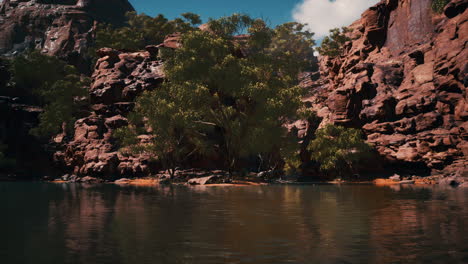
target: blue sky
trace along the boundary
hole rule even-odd
[[[360,17],[360,14],[369,7],[378,2],[378,0],[171,0],[167,1],[159,0],[129,0],[138,12],[142,12],[152,16],[156,15],[160,13],[171,19],[185,12],[192,12],[201,15],[205,23],[210,17],[216,18],[236,13],[245,13],[255,17],[259,17],[265,19],[272,26],[291,21],[295,21],[309,24],[309,29],[316,33],[316,38],[320,39],[327,35],[329,29],[348,25]]]
[[[292,11],[295,5],[303,0],[171,0],[167,1],[155,0],[129,0],[139,12],[143,12],[149,15],[155,15],[161,13],[169,18],[173,18],[184,12],[192,12],[201,15],[205,22],[210,17],[214,18],[227,15],[234,13],[246,13],[255,17],[259,17],[268,18],[271,24],[275,25],[290,21],[292,20]]]

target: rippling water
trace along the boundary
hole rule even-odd
[[[111,185],[92,186],[37,183],[0,183],[0,262],[8,264],[17,263],[196,263],[204,264],[215,263],[416,263],[468,263],[468,189],[443,189],[435,187],[379,187],[359,185],[326,185],[238,187],[122,187]]]

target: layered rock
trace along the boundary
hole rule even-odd
[[[115,130],[128,124],[126,116],[132,110],[134,100],[142,91],[155,89],[161,84],[164,77],[162,69],[162,62],[158,60],[153,52],[157,51],[157,47],[148,47],[148,51],[125,53],[110,49],[102,49],[98,51],[100,58],[97,63],[93,77],[93,81],[90,90],[92,109],[90,116],[79,120],[75,124],[75,132],[74,139],[70,142],[66,142],[66,148],[56,153],[54,157],[57,161],[77,175],[92,175],[106,178],[140,176],[147,175],[158,171],[158,165],[151,156],[140,155],[128,157],[118,152],[119,146],[113,136]]]
[[[363,128],[369,141],[386,160],[398,164],[433,172],[442,171],[446,172],[455,171],[467,173],[468,141],[468,117],[467,90],[468,52],[466,45],[468,38],[468,13],[466,0],[453,0],[447,5],[444,14],[435,14],[431,9],[431,0],[385,0],[372,7],[363,14],[361,19],[351,25],[352,32],[348,34],[352,40],[346,43],[343,54],[337,58],[321,57],[320,62],[321,79],[311,82],[309,96],[304,99],[323,119],[323,123],[333,123],[353,127]]]
[[[93,39],[93,31],[97,22],[103,22],[117,24],[122,24],[125,20],[125,13],[134,10],[127,0],[8,0],[4,0],[0,5],[0,54],[13,55],[28,48],[35,48],[40,50],[45,54],[61,57],[75,65],[80,66],[89,46]]]
[[[468,109],[466,89],[468,68],[466,44],[468,29],[467,0],[453,0],[447,6],[443,15],[431,12],[431,0],[385,0],[372,7],[362,15],[361,19],[351,25],[350,40],[346,45],[343,54],[336,58],[321,57],[320,62],[320,72],[302,74],[303,85],[310,93],[303,101],[318,113],[323,124],[332,123],[363,129],[369,141],[392,169],[403,167],[416,173],[465,172],[468,152]],[[180,35],[170,35],[160,46],[152,46],[141,52],[125,53],[110,49],[101,49],[90,89],[92,108],[91,115],[76,122],[74,140],[66,142],[64,150],[56,153],[55,159],[75,174],[105,177],[127,177],[156,173],[159,168],[150,156],[127,157],[118,152],[119,147],[112,135],[114,130],[128,124],[126,117],[133,107],[134,100],[142,91],[156,89],[164,81],[163,63],[156,57],[159,47],[178,48]],[[312,122],[298,121],[288,127],[302,139],[303,160],[309,160],[305,148],[317,125]]]

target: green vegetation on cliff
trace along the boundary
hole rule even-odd
[[[317,50],[321,55],[333,57],[339,56],[342,52],[343,46],[346,42],[350,40],[351,39],[345,35],[350,31],[347,27],[342,27],[341,30],[339,28],[335,28],[330,30],[330,35],[324,38],[320,47],[317,47]]]
[[[134,149],[152,153],[160,158],[169,159],[163,162],[169,170],[182,164],[183,158],[195,153],[218,152],[224,161],[225,167],[231,171],[238,169],[240,159],[276,153],[283,147],[287,133],[283,125],[289,119],[296,118],[302,109],[300,100],[302,92],[298,85],[298,74],[308,63],[307,58],[311,53],[313,42],[312,33],[303,30],[303,26],[296,23],[285,24],[273,29],[269,28],[263,20],[250,18],[244,15],[234,15],[209,22],[210,31],[193,30],[183,34],[181,49],[162,51],[166,63],[165,70],[167,80],[160,89],[144,93],[137,101],[134,119],[131,126],[119,134],[125,134],[123,142],[132,145]],[[150,142],[139,148],[136,139],[127,139],[138,134],[134,128],[143,126],[150,136]],[[244,32],[250,35],[237,35]]]
[[[119,50],[132,51],[143,50],[148,45],[156,45],[162,43],[167,35],[177,32],[181,32],[183,33],[191,30],[197,25],[201,23],[199,15],[188,13],[181,14],[181,18],[177,18],[173,20],[169,20],[162,15],[161,14],[153,18],[144,14],[136,14],[136,12],[130,12],[126,14],[128,20],[126,26],[116,28],[111,25],[105,24],[99,24],[96,32],[95,49],[106,47]]]
[[[25,103],[39,106],[44,108],[44,112],[40,114],[40,123],[38,127],[32,129],[32,133],[37,136],[46,137],[59,133],[68,126],[73,124],[74,119],[80,110],[80,105],[86,103],[87,91],[85,87],[89,84],[88,78],[81,77],[74,67],[65,63],[58,58],[41,54],[40,51],[33,51],[11,59],[9,63],[9,74],[11,74],[11,81],[0,91],[2,95],[6,96],[19,97]]]
[[[432,0],[432,4],[431,6],[433,11],[437,13],[441,13],[443,12],[445,7],[450,1],[448,0]]]
[[[360,163],[371,155],[371,147],[364,141],[362,133],[360,130],[352,128],[346,128],[329,124],[323,128],[316,131],[315,139],[309,143],[308,149],[312,155],[312,159],[320,163],[321,167],[321,170],[334,173],[341,175],[344,173],[356,173],[356,168]]]

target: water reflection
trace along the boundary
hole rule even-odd
[[[371,263],[462,263],[468,260],[468,231],[464,226],[468,219],[468,189],[440,189],[433,187],[422,188],[410,186],[387,187],[314,185],[306,186],[202,187],[164,187],[158,188],[138,187],[63,185],[28,183],[0,183],[1,210],[4,214],[0,219],[3,237],[0,241],[0,258],[10,263]]]

